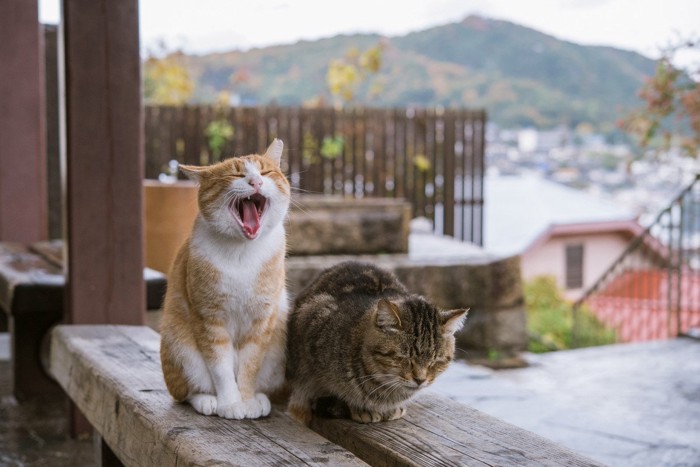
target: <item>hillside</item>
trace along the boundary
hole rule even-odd
[[[384,37],[372,34],[344,36],[257,49],[188,57],[188,65],[198,84],[195,98],[202,101],[211,100],[219,90],[228,89],[240,94],[244,103],[263,104],[273,102],[282,105],[300,104],[320,95],[328,97],[325,81],[327,65],[332,59],[342,57],[351,46],[363,50],[381,41],[385,44],[383,65],[378,77],[384,84],[384,92],[371,104],[380,106],[431,105],[478,107],[487,108],[491,120],[505,126],[521,125],[552,126],[562,123],[572,125],[587,122],[604,131],[613,129],[622,109],[638,105],[636,94],[645,77],[653,73],[654,61],[633,52],[606,47],[584,46],[560,40],[537,31],[504,21],[470,16],[459,22],[440,26],[398,37]]]

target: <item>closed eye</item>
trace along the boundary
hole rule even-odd
[[[435,360],[432,364],[431,367],[443,367],[449,364],[449,360],[445,359],[437,359],[439,360]]]

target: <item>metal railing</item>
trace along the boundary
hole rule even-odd
[[[632,240],[620,256],[600,278],[573,305],[573,343],[576,347],[580,342],[581,328],[580,310],[584,307],[608,327],[615,329],[618,341],[627,342],[661,339],[674,337],[687,333],[693,328],[700,327],[700,173],[655,219],[643,232]]]

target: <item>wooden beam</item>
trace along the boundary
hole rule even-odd
[[[0,240],[7,241],[32,242],[47,239],[46,157],[45,150],[43,88],[43,48],[38,20],[38,6],[36,0],[20,1],[0,1],[0,167]]]
[[[213,416],[198,415],[189,405],[175,403],[165,388],[159,356],[160,339],[158,334],[149,328],[136,326],[58,326],[52,331],[50,347],[50,372],[87,417],[108,447],[127,466],[186,466],[219,465],[223,466],[290,465],[362,466],[366,464],[344,449],[328,441],[274,408],[271,416],[255,420],[228,420]]]
[[[143,280],[142,181],[143,175],[141,94],[138,19],[138,0],[63,0],[64,77],[65,99],[64,107],[66,126],[65,139],[67,175],[67,256],[68,260],[67,289],[67,322],[74,323],[141,324],[145,322],[145,292]]]
[[[371,424],[361,424],[348,420],[314,418],[311,427],[316,433],[295,422],[275,406],[270,416],[256,420],[227,420],[199,415],[188,405],[175,403],[165,388],[159,356],[159,335],[149,328],[134,326],[57,326],[51,333],[49,370],[73,401],[78,405],[113,452],[126,465],[348,465],[407,466],[596,466],[600,464],[542,437],[445,398],[426,392],[409,405],[406,416],[400,420]]]
[[[325,438],[347,449],[371,465],[411,466],[416,467],[431,465],[477,466],[569,466],[590,467],[602,465],[536,434],[507,423],[469,407],[440,396],[427,392],[417,397],[408,407],[406,415],[401,419],[389,422],[363,425],[350,420],[327,419],[316,417],[312,420],[311,428]]]

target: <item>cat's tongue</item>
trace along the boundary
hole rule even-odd
[[[251,237],[255,236],[258,232],[260,228],[260,219],[256,205],[252,200],[242,200],[241,205],[243,228],[248,236]]]

